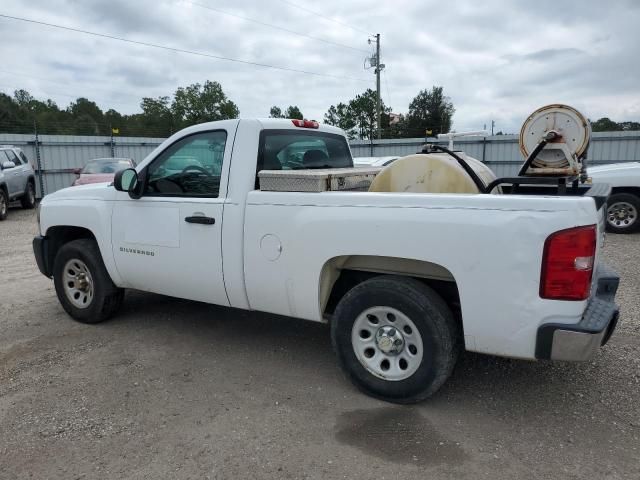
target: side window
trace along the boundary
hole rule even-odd
[[[0,163],[3,163],[9,161],[13,161],[8,155],[6,150],[1,150],[0,153]]]
[[[16,166],[18,166],[22,165],[22,162],[21,161],[15,154],[12,150],[5,150],[5,152],[8,157],[10,161],[14,162]]]
[[[205,197],[218,197],[226,140],[226,131],[213,131],[195,134],[182,139],[172,145],[150,164],[148,168],[144,194],[152,196],[182,196]]]
[[[19,156],[24,164],[27,164],[28,162],[28,160],[25,154],[21,151],[19,151]]]

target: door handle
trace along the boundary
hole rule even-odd
[[[215,224],[215,218],[198,215],[194,216],[189,216],[185,217],[185,221],[188,223],[194,223],[198,224],[211,225]]]

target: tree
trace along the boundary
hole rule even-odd
[[[103,112],[96,103],[80,96],[76,101],[71,103],[67,108],[67,110],[73,117],[87,116],[91,117],[95,122],[101,122],[103,119]]]
[[[198,83],[185,87],[180,87],[176,90],[171,107],[172,113],[178,128],[182,128],[199,123],[218,120],[237,118],[239,115],[239,111],[235,103],[228,99],[224,93],[221,86],[218,82],[208,80],[202,85]]]
[[[286,111],[285,114],[285,118],[292,119],[304,119],[304,117],[302,113],[298,107],[296,106],[289,106]]]
[[[376,92],[368,88],[366,91],[358,95],[347,104],[340,103],[336,106],[332,105],[324,116],[324,122],[332,125],[337,126],[345,131],[350,139],[356,138],[367,139],[375,138],[377,133],[376,130],[377,125],[376,112]],[[388,129],[389,125],[389,114],[391,109],[387,107],[381,101],[382,123],[383,129]]]
[[[285,118],[280,108],[276,106],[272,106],[270,110],[270,118]]]
[[[276,118],[299,119],[304,119],[303,114],[297,106],[290,106],[283,112],[278,106],[273,106],[270,110],[270,118]]]
[[[424,135],[425,130],[431,130],[434,136],[440,133],[446,133],[450,131],[452,123],[452,119],[455,109],[449,98],[443,94],[443,87],[439,86],[433,86],[431,90],[421,90],[415,98],[410,102],[407,118],[409,131],[414,135]]]
[[[148,134],[156,136],[170,135],[175,130],[174,119],[170,104],[170,99],[167,95],[155,98],[144,97],[140,105],[142,112],[138,120],[141,125],[148,130]]]
[[[592,130],[596,132],[613,131],[621,130],[618,124],[607,117],[603,117],[592,123]]]

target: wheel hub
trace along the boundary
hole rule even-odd
[[[609,223],[616,227],[627,227],[633,224],[637,219],[638,214],[635,207],[629,203],[625,202],[617,202],[609,207],[608,214]]]
[[[65,264],[63,276],[64,290],[68,300],[77,308],[87,308],[91,304],[93,297],[93,280],[90,272],[86,264],[82,261],[78,259],[72,259]]]
[[[384,353],[388,355],[398,355],[403,350],[405,342],[404,337],[399,330],[391,326],[386,325],[379,328],[376,334],[375,339],[377,347]]]
[[[415,323],[404,313],[394,308],[386,306],[374,306],[363,311],[354,321],[351,338],[353,349],[357,359],[363,367],[376,377],[389,381],[400,381],[408,378],[416,372],[420,366],[424,356],[422,337]]]

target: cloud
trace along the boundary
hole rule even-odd
[[[565,102],[583,110],[591,119],[607,116],[619,121],[640,119],[640,62],[635,61],[640,40],[640,3],[632,0],[605,3],[589,0],[572,9],[554,0],[504,2],[499,0],[459,0],[444,4],[430,0],[397,0],[393,2],[335,1],[300,5],[358,28],[352,29],[277,0],[266,2],[255,0],[200,0],[196,3],[363,50],[342,48],[213,11],[183,0],[84,0],[33,0],[27,3],[16,0],[4,0],[0,12],[141,41],[266,64],[347,77],[339,79],[271,69],[157,49],[0,18],[0,40],[3,62],[0,72],[0,90],[25,87],[38,97],[51,97],[63,106],[79,95],[93,99],[104,109],[113,108],[125,113],[138,112],[141,98],[172,94],[177,87],[210,79],[219,81],[228,97],[238,104],[242,117],[267,116],[271,105],[298,105],[308,118],[321,119],[329,106],[347,100],[368,88],[375,88],[375,76],[363,67],[366,51],[373,52],[363,31],[382,34],[382,61],[386,66],[382,88],[383,100],[397,112],[405,112],[412,98],[422,89],[441,84],[456,106],[454,126],[457,130],[478,129],[495,119],[498,130],[516,132],[527,114],[546,103]]]

